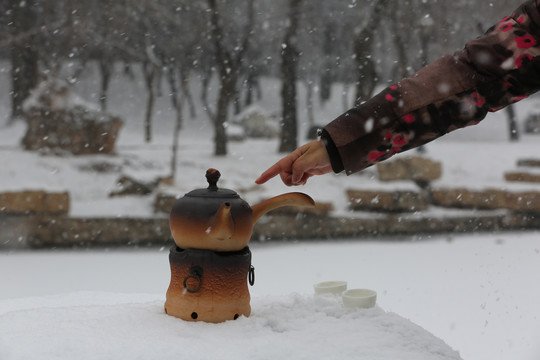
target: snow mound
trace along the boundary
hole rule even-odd
[[[63,80],[55,78],[49,78],[41,82],[32,90],[29,97],[24,101],[23,106],[24,112],[29,112],[35,109],[42,109],[55,111],[62,110],[80,108],[85,109],[88,111],[100,112],[100,107],[96,104],[85,100],[81,97],[75,94],[69,84]]]
[[[84,292],[44,297],[4,300],[0,301],[0,360],[23,359],[179,359],[314,359],[412,359],[416,360],[461,359],[457,352],[422,328],[396,314],[379,308],[352,310],[343,308],[340,298],[332,296],[308,296],[297,294],[252,299],[252,315],[248,318],[242,317],[237,320],[216,324],[186,322],[166,315],[163,310],[163,297],[154,295]]]

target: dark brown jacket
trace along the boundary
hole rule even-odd
[[[480,37],[467,43],[464,49],[452,55],[447,55],[433,62],[415,74],[385,89],[363,104],[348,111],[324,127],[321,137],[327,146],[335,173],[344,170],[349,175],[388,158],[395,154],[426,143],[456,129],[476,124],[484,118],[488,112],[495,111],[524,98],[540,89],[540,0],[529,0],[524,3],[510,16],[504,18]]]

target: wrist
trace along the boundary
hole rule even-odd
[[[344,170],[344,166],[338,151],[337,147],[327,131],[323,129],[319,129],[318,132],[319,139],[325,147],[329,157],[332,169],[336,174]]]

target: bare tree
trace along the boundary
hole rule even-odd
[[[11,121],[22,115],[22,104],[29,94],[31,89],[34,88],[38,81],[39,71],[38,65],[39,53],[36,46],[36,33],[32,30],[35,30],[37,22],[37,16],[38,5],[36,1],[29,1],[9,0],[9,10],[11,17],[10,29],[12,37],[18,39],[12,42],[10,47],[12,68],[11,72],[12,86],[12,108]],[[23,37],[19,37],[22,33]]]
[[[357,68],[357,89],[356,94],[357,102],[365,101],[372,95],[378,80],[374,61],[373,60],[373,42],[375,38],[376,30],[382,17],[383,11],[388,5],[390,0],[377,0],[368,21],[363,28],[356,31],[357,35],[354,44],[354,51]]]
[[[396,81],[406,77],[409,73],[409,61],[407,51],[407,47],[410,42],[410,32],[404,28],[409,24],[404,23],[405,19],[413,17],[410,13],[410,1],[393,1],[390,8],[390,11],[388,12],[391,31],[391,35],[393,46],[396,52],[396,67],[393,78]]]
[[[281,140],[279,150],[281,152],[289,152],[294,150],[297,146],[297,103],[296,83],[297,79],[297,70],[299,54],[296,43],[296,38],[299,24],[299,20],[302,0],[289,0],[289,10],[287,26],[282,45],[282,59],[281,72],[282,80],[281,97],[282,101]]]
[[[195,49],[199,44],[204,33],[200,27],[200,21],[197,20],[201,15],[199,7],[191,4],[189,0],[175,2],[176,9],[168,9],[168,0],[163,5],[162,10],[166,10],[160,15],[163,20],[161,25],[163,33],[162,39],[168,39],[179,33],[186,34],[177,40],[176,46],[170,46],[169,41],[158,42],[158,46],[161,59],[166,68],[166,76],[169,84],[171,104],[176,114],[175,124],[173,132],[172,151],[170,171],[170,178],[174,183],[178,160],[178,149],[179,137],[183,122],[183,114],[184,102],[187,101],[193,118],[195,115],[195,109],[189,88],[190,78],[190,74],[193,69],[191,65],[195,62]],[[200,31],[193,31],[196,29]]]
[[[507,115],[509,131],[509,137],[510,141],[519,141],[520,138],[517,123],[517,118],[516,114],[514,110],[514,106],[511,104],[505,108]]]
[[[322,55],[323,59],[322,69],[320,83],[320,98],[322,102],[329,101],[331,94],[331,87],[334,80],[333,67],[334,62],[333,57],[333,51],[334,47],[333,45],[336,41],[334,33],[335,32],[331,24],[326,24],[323,34],[322,44]]]
[[[121,25],[114,21],[118,18],[124,18],[119,10],[115,5],[118,1],[114,2],[103,0],[95,0],[95,5],[99,10],[97,16],[93,20],[96,25],[95,31],[100,34],[99,39],[93,40],[102,46],[96,46],[99,50],[99,56],[97,56],[97,60],[99,67],[101,78],[99,99],[101,110],[105,111],[107,107],[108,92],[111,78],[114,68],[114,63],[115,59],[114,52],[114,47],[105,45],[115,42],[115,32]]]
[[[210,32],[215,50],[220,84],[215,114],[207,104],[205,106],[215,126],[215,155],[222,156],[227,154],[227,137],[225,127],[228,117],[229,107],[236,93],[236,88],[239,76],[239,71],[245,54],[248,49],[254,26],[254,0],[248,0],[246,6],[246,22],[239,38],[233,40],[233,45],[227,43],[227,33],[223,26],[220,11],[218,8],[216,0],[206,0],[210,9]]]
[[[160,77],[158,65],[150,60],[146,60],[143,64],[143,73],[148,96],[147,99],[145,116],[144,120],[144,124],[145,142],[152,142],[152,118],[156,94],[155,93],[155,88],[154,83],[156,79],[156,74]]]

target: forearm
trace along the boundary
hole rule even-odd
[[[490,111],[495,111],[540,89],[540,41],[539,36],[540,16],[537,1],[527,1],[512,16],[504,19],[492,28],[483,36],[466,44],[465,48],[452,56],[448,55],[432,63],[414,75],[387,88],[365,103],[343,114],[325,127],[323,133],[335,171],[340,163],[348,174],[361,170],[396,153],[421,145],[456,129],[479,122]]]

